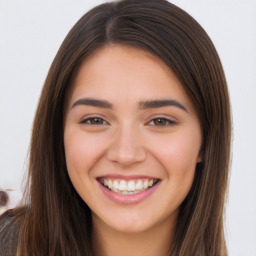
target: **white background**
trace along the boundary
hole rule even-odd
[[[105,1],[91,0],[0,0],[0,188],[13,187],[19,192],[21,188],[21,181],[27,165],[27,155],[33,118],[42,86],[51,63],[64,37],[77,20],[90,8]],[[227,208],[227,237],[230,256],[256,256],[256,170],[255,166],[256,152],[256,77],[256,0],[174,0],[173,2],[191,14],[205,29],[212,39],[221,57],[228,82],[233,112],[234,135],[232,173],[230,183],[229,201]]]

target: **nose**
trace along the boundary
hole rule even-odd
[[[136,129],[133,129],[127,125],[116,131],[116,133],[109,148],[107,152],[107,159],[110,161],[115,162],[121,164],[119,165],[127,166],[144,161],[146,157],[146,151],[144,145],[143,145],[141,137]]]

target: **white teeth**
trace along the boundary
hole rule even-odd
[[[143,186],[145,190],[149,185],[149,184],[148,180],[145,180]]]
[[[104,179],[104,186],[108,186],[108,180],[106,179]]]
[[[118,190],[119,188],[119,184],[118,180],[114,180],[113,184],[112,185],[114,189]]]
[[[127,182],[123,180],[121,180],[119,184],[119,190],[122,191],[126,191],[127,189]]]
[[[110,188],[108,189],[112,189],[112,180],[110,178],[108,181],[108,185],[106,185]]]
[[[136,184],[135,188],[137,189],[135,190],[142,190],[143,188],[143,184],[142,180],[139,180]],[[153,185],[153,181],[152,179],[152,183]]]
[[[120,193],[125,195],[130,194],[135,194],[143,191],[154,185],[156,180],[150,179],[139,179],[127,181],[126,180],[112,179],[102,178],[101,181],[102,184],[106,187],[115,192]]]
[[[132,179],[132,181],[129,181],[127,186],[127,190],[130,191],[135,191],[135,183]]]

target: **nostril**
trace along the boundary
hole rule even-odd
[[[124,142],[123,144],[114,145],[109,148],[107,152],[107,156],[108,160],[115,162],[117,162],[123,165],[129,165],[137,162],[141,162],[145,160],[146,156],[146,151],[143,146],[139,146],[135,144],[137,143],[132,144],[131,142],[127,143]]]
[[[133,127],[128,121],[125,123],[120,125],[120,129],[116,131],[116,133],[111,140],[110,144],[108,146],[106,153],[107,159],[113,162],[119,163],[119,164],[127,166],[135,163],[144,161],[146,154],[144,146],[144,142],[143,138],[136,127]]]

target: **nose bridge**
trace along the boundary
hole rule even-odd
[[[117,129],[116,133],[113,137],[112,143],[110,147],[109,148],[107,155],[109,160],[116,162],[123,165],[129,165],[134,163],[139,162],[144,160],[146,156],[145,148],[144,147],[140,136],[139,129],[138,127],[134,126],[129,122],[122,122]]]

